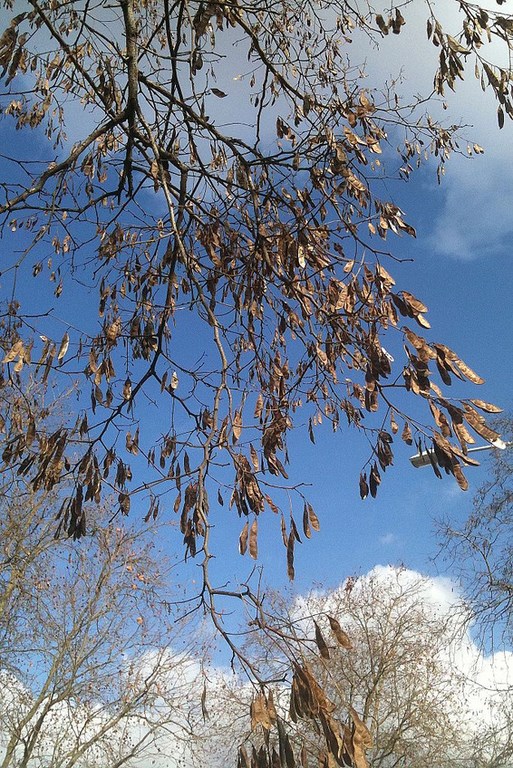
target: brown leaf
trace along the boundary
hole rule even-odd
[[[260,417],[262,413],[264,401],[263,400],[263,396],[261,392],[260,392],[257,399],[255,406],[254,415],[255,418],[260,418]]]
[[[264,693],[260,692],[255,697],[251,703],[250,707],[251,725],[251,730],[255,730],[258,725],[262,725],[265,730],[269,731],[274,724],[276,718],[276,714],[273,703],[271,711],[269,708]]]
[[[150,173],[151,177],[155,180],[158,180],[159,176],[159,166],[158,161],[154,160],[151,162],[150,169]]]
[[[329,650],[318,624],[314,620],[315,634],[315,641],[318,648],[320,654],[322,658],[326,659],[330,659],[330,655]]]
[[[367,478],[366,473],[361,473],[359,481],[359,488],[361,499],[364,500],[368,496],[369,492],[369,488],[367,482]]]
[[[401,437],[403,441],[407,443],[409,445],[411,445],[413,441],[412,439],[412,435],[410,426],[408,422],[405,422]]]
[[[251,461],[255,472],[259,472],[260,466],[257,452],[256,450],[252,444],[250,444],[250,451]]]
[[[463,447],[467,444],[474,444],[475,440],[472,436],[468,431],[463,423],[458,423],[453,421],[453,430],[459,441],[461,446]]]
[[[488,442],[492,443],[500,438],[500,434],[488,426],[484,418],[474,410],[471,406],[466,403],[464,417],[473,430],[476,432]]]
[[[320,524],[317,516],[311,504],[307,502],[307,506],[309,519],[311,527],[316,532],[320,531]]]
[[[249,534],[249,552],[251,557],[256,560],[258,556],[258,547],[257,543],[258,529],[258,522],[256,517],[251,526]]]
[[[347,650],[351,650],[353,646],[349,637],[345,631],[341,628],[340,624],[337,619],[333,617],[328,615],[328,619],[330,624],[331,629],[337,640],[340,645]]]
[[[373,741],[369,730],[353,708],[349,706],[349,710],[353,724],[352,746],[354,754],[353,759],[355,768],[368,768],[368,764],[365,753],[372,745]]]
[[[286,547],[288,546],[288,542],[286,524],[284,517],[282,513],[281,518],[280,525],[281,529],[281,533],[284,546]]]
[[[13,361],[17,357],[23,355],[24,349],[23,341],[19,340],[14,343],[14,344],[8,353],[3,357],[2,363],[9,363]]]
[[[129,514],[130,508],[130,496],[122,491],[118,496],[118,501],[120,506],[120,510],[124,516]]]
[[[465,476],[461,468],[461,465],[457,461],[453,461],[453,473],[460,488],[465,491],[468,489],[468,481]]]
[[[442,479],[442,475],[437,461],[437,458],[433,450],[429,449],[427,452],[428,457],[433,470],[435,475],[440,479]]]
[[[473,383],[478,385],[482,384],[486,381],[479,376],[465,363],[460,359],[458,357],[454,357],[452,361],[469,380]]]
[[[242,432],[242,415],[240,410],[236,410],[234,416],[232,425],[233,437],[233,442],[236,443],[240,437]]]
[[[63,335],[57,356],[57,360],[62,361],[67,352],[69,345],[69,335],[67,332]]]
[[[246,553],[247,547],[249,528],[249,524],[250,523],[246,522],[239,537],[239,551],[242,556]]]
[[[415,314],[428,312],[428,308],[423,303],[410,293],[406,291],[402,291],[402,299],[412,311]]]
[[[20,356],[18,360],[14,366],[14,372],[16,373],[20,373],[23,368],[24,364],[24,360],[23,356]]]
[[[296,768],[296,765],[293,752],[288,735],[283,724],[283,722],[280,717],[277,721],[279,746],[281,764],[282,768]]]
[[[375,498],[377,494],[377,489],[381,482],[381,477],[375,461],[372,466],[369,478],[369,482],[371,497]]]
[[[415,317],[416,322],[422,327],[426,329],[430,329],[431,327],[429,321],[425,318],[423,314],[419,313]]]
[[[295,575],[294,566],[294,549],[295,539],[293,531],[291,531],[288,538],[287,545],[287,570],[288,576],[291,581],[294,580]]]
[[[328,768],[334,768],[341,764],[340,759],[344,749],[344,738],[340,723],[328,714],[321,710],[320,717],[328,750]]]
[[[122,392],[123,399],[126,400],[130,400],[132,391],[132,387],[130,378],[127,378],[125,381]]]
[[[304,533],[307,538],[311,538],[311,531],[310,526],[307,506],[305,501],[303,513],[303,529]]]
[[[349,711],[354,725],[355,731],[358,732],[364,746],[368,748],[372,746],[373,742],[372,736],[368,728],[365,724],[361,719],[353,707],[349,707]]]
[[[34,417],[31,415],[28,422],[26,436],[25,440],[27,447],[31,447],[30,446],[35,438],[36,434],[36,427]]]
[[[377,14],[379,15],[376,15],[376,22],[380,30],[384,35],[388,35],[388,26],[383,17],[381,14]]]
[[[438,370],[442,380],[447,386],[451,386],[451,378],[448,372],[447,367],[445,361],[441,356],[437,356],[436,363]]]
[[[293,533],[296,540],[300,543],[302,543],[299,534],[295,521],[292,515],[290,517],[290,529],[292,533]]]
[[[105,332],[106,338],[110,346],[114,345],[118,337],[121,332],[122,328],[121,318],[117,317],[108,327]]]
[[[501,413],[503,409],[493,404],[485,402],[485,401],[477,399],[473,399],[469,401],[478,408],[486,412],[491,413]]]
[[[251,768],[250,761],[246,749],[242,744],[238,751],[237,768]]]
[[[395,285],[395,281],[393,278],[386,270],[382,265],[378,264],[376,268],[376,272],[383,281],[391,285]]]
[[[409,308],[406,304],[398,294],[390,293],[391,297],[394,304],[397,308],[401,314],[401,315],[411,317],[411,312]]]
[[[277,719],[277,712],[275,707],[273,695],[272,690],[269,690],[267,697],[267,708],[271,722],[274,725]]]

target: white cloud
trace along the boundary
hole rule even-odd
[[[52,701],[50,696],[42,696],[34,709],[34,696],[14,675],[0,669],[2,696],[0,703],[0,763],[5,760],[5,765],[15,768],[21,759],[24,744],[31,734],[35,739],[29,764],[33,768],[39,764],[54,766],[73,760],[79,768],[97,764],[115,764],[119,761],[131,768],[189,768],[210,763],[214,742],[221,759],[213,765],[223,765],[223,748],[226,753],[226,729],[229,722],[232,727],[237,716],[231,716],[224,691],[234,684],[234,675],[227,670],[218,668],[205,669],[200,659],[184,653],[173,654],[155,649],[128,664],[120,672],[128,690],[136,677],[142,675],[156,691],[141,699],[141,706],[118,719],[116,710],[94,701],[85,702],[74,698]],[[200,701],[205,686],[207,701],[212,703],[213,720],[204,720]],[[155,668],[161,668],[163,653],[168,659],[156,685],[152,678]],[[17,742],[13,757],[7,757],[7,745],[10,738]],[[41,716],[45,727],[37,735],[37,721]],[[90,740],[90,745],[77,757],[84,744]],[[244,684],[239,683],[241,694],[245,692]]]
[[[513,208],[513,189],[511,182],[513,171],[513,158],[511,154],[511,142],[506,134],[497,139],[494,135],[494,128],[490,125],[488,135],[494,137],[492,146],[488,146],[485,156],[465,162],[458,160],[451,164],[443,184],[444,205],[434,222],[430,243],[435,252],[463,260],[483,258],[494,252],[504,253],[509,251],[513,227],[511,212]]]
[[[436,254],[463,260],[482,258],[495,251],[503,252],[508,248],[513,230],[511,211],[513,207],[513,160],[511,132],[512,128],[508,117],[503,131],[498,130],[495,99],[490,92],[484,93],[474,75],[474,63],[469,56],[465,82],[457,81],[455,93],[447,89],[444,99],[448,109],[442,109],[442,98],[426,106],[430,113],[447,124],[462,124],[460,150],[466,155],[467,141],[481,145],[486,154],[470,158],[454,154],[449,162],[441,186],[437,189],[433,170],[432,185],[427,184],[427,202],[433,196],[442,207],[437,206],[427,244]],[[426,37],[427,6],[423,3],[412,3],[404,9],[406,24],[398,36],[390,35],[379,42],[379,50],[369,45],[366,59],[370,86],[381,87],[384,78],[395,79],[402,77],[396,89],[407,104],[414,94],[428,94],[432,87],[438,51]],[[455,34],[461,27],[462,17],[456,2],[436,4],[435,12],[446,30]],[[486,46],[486,59],[505,64],[505,47],[494,44]],[[408,189],[403,188],[401,194],[407,201]]]
[[[474,642],[463,619],[468,618],[459,588],[452,580],[442,577],[425,577],[413,570],[378,565],[351,585],[346,581],[330,592],[316,591],[297,597],[291,608],[291,617],[303,624],[306,636],[314,636],[309,617],[313,614],[323,627],[322,612],[336,616],[353,641],[364,624],[373,631],[391,632],[391,642],[408,668],[398,670],[394,685],[402,680],[425,680],[426,670],[442,687],[437,702],[446,709],[433,717],[452,718],[462,732],[463,744],[483,743],[483,755],[498,747],[487,740],[490,733],[497,734],[504,726],[504,733],[511,734],[508,716],[512,709],[513,653],[504,651],[488,654]],[[248,705],[252,691],[246,680],[239,678],[227,667],[210,667],[192,653],[175,653],[154,649],[129,663],[125,660],[122,674],[128,678],[149,675],[158,662],[166,671],[151,705],[128,722],[121,722],[109,738],[109,749],[116,751],[121,744],[134,743],[142,738],[161,710],[171,707],[172,716],[165,715],[162,729],[157,728],[138,757],[128,763],[139,768],[181,765],[187,767],[208,764],[221,766],[233,762],[236,751],[248,728]],[[69,731],[71,715],[77,731],[85,717],[91,728],[96,726],[91,711],[76,703],[70,708],[66,703],[55,712],[45,743],[61,733],[65,722]],[[27,697],[27,692],[12,675],[4,674],[0,679],[11,692],[11,702],[4,697],[0,710],[11,707],[16,696]],[[361,652],[357,668],[365,673],[371,662],[368,654]],[[201,702],[204,685],[206,690],[205,704],[210,718],[204,721]],[[343,611],[352,606],[351,615]]]
[[[353,641],[353,657],[348,656],[338,678],[341,688],[353,690],[351,681],[358,680],[361,687],[373,668],[394,669],[390,678],[386,672],[382,683],[384,694],[378,719],[382,734],[395,726],[387,712],[419,711],[428,706],[421,718],[430,718],[429,711],[437,710],[431,725],[437,730],[449,729],[452,733],[448,740],[469,764],[480,764],[502,752],[507,758],[500,765],[509,765],[509,751],[513,751],[513,723],[511,717],[513,701],[513,653],[504,651],[487,654],[473,639],[469,631],[470,617],[457,584],[445,577],[426,577],[409,569],[378,565],[354,582],[345,581],[337,589],[324,593],[317,591],[298,597],[295,602],[293,616],[308,637],[313,635],[313,625],[309,617],[314,616],[329,638],[329,626],[323,620],[323,613],[335,616]],[[408,737],[426,741],[426,720],[419,719]],[[363,698],[372,694],[372,687],[364,689]],[[432,742],[425,749],[434,749]]]

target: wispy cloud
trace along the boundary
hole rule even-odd
[[[485,149],[484,155],[462,157],[455,153],[446,165],[446,174],[439,189],[434,190],[436,183],[433,172],[433,190],[438,209],[432,213],[431,235],[427,242],[429,249],[440,256],[466,260],[488,257],[493,252],[503,252],[508,248],[513,230],[513,188],[511,181],[513,170],[511,127],[507,121],[503,131],[498,130],[496,101],[491,93],[483,93],[479,81],[474,78],[473,63],[469,59],[465,82],[457,81],[455,93],[448,90],[444,97],[427,105],[428,112],[446,124],[463,125],[458,148],[463,155],[467,155],[467,147],[477,143]],[[391,35],[380,41],[379,51],[370,45],[366,60],[370,86],[382,86],[383,77],[400,81],[397,88],[406,103],[416,94],[426,94],[431,90],[439,52],[426,37],[426,6],[420,3],[409,6],[405,12],[406,23],[399,36]],[[435,10],[446,30],[455,34],[461,27],[461,16],[456,3],[440,3]],[[486,57],[497,63],[504,62],[504,46],[493,44],[486,47]],[[427,199],[427,209],[433,208]]]
[[[513,161],[511,157],[511,142],[502,138],[496,139],[484,157],[466,162],[457,161],[453,163],[443,184],[444,205],[435,219],[430,244],[438,254],[464,260],[489,257],[494,252],[502,253],[509,249],[513,228],[511,213],[513,209],[513,189],[511,182],[513,171]]]

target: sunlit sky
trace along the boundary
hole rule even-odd
[[[487,381],[479,389],[469,384],[454,388],[454,394],[485,399],[509,410],[513,409],[511,383],[513,352],[511,305],[513,286],[510,245],[513,232],[513,126],[509,123],[499,132],[493,99],[482,92],[471,71],[468,82],[460,84],[456,94],[447,93],[447,110],[440,104],[437,111],[449,122],[464,124],[463,137],[484,147],[485,153],[470,159],[466,152],[467,140],[461,141],[462,156],[454,155],[439,186],[433,165],[425,167],[407,183],[388,183],[388,191],[417,231],[417,238],[391,238],[389,246],[404,263],[390,266],[397,281],[427,304],[432,329],[427,338],[445,342]],[[468,470],[469,490],[462,493],[452,478],[437,479],[430,468],[414,469],[408,461],[413,449],[397,443],[395,465],[387,471],[376,499],[359,500],[357,475],[370,450],[363,439],[348,429],[333,435],[328,424],[317,429],[315,446],[309,442],[305,428],[299,428],[288,443],[291,460],[295,466],[294,478],[310,486],[305,492],[319,516],[322,530],[296,549],[296,590],[304,590],[314,582],[333,586],[349,574],[363,572],[377,564],[402,563],[426,573],[446,572],[449,567],[442,559],[432,560],[438,549],[435,521],[448,517],[457,527],[470,512],[473,495],[486,476],[486,454],[482,454],[482,467]],[[370,80],[402,73],[404,94],[416,93],[430,86],[429,64],[436,52],[425,39],[424,16],[416,27],[414,15],[409,8],[408,23],[400,37],[385,38],[381,53],[365,52]],[[271,583],[286,583],[285,553],[275,545],[278,520],[260,528],[260,559]],[[231,559],[223,560],[220,570],[230,576]],[[233,545],[239,532],[233,530]]]
[[[499,133],[493,100],[481,93],[477,82],[470,81],[448,98],[447,120],[468,124],[462,133],[485,148],[484,155],[472,158],[453,156],[440,186],[433,166],[428,164],[408,183],[389,182],[388,192],[417,231],[417,239],[391,237],[389,245],[402,263],[390,267],[399,284],[427,303],[432,330],[428,338],[446,343],[487,381],[478,391],[471,385],[455,387],[454,393],[488,400],[510,410],[513,349],[511,330],[511,297],[513,293],[510,246],[513,229],[513,126],[509,124]],[[357,477],[370,452],[366,440],[347,428],[334,435],[327,424],[316,429],[316,445],[310,443],[306,429],[299,423],[289,442],[289,453],[294,469],[294,480],[305,484],[305,493],[320,518],[321,531],[296,549],[296,581],[293,589],[302,591],[313,583],[336,585],[349,574],[364,572],[376,564],[401,563],[428,574],[446,569],[442,560],[431,561],[438,549],[434,521],[444,515],[457,524],[464,520],[471,506],[473,494],[486,475],[486,467],[468,470],[470,489],[464,494],[451,479],[437,480],[430,469],[415,470],[407,459],[415,451],[397,440],[395,465],[386,472],[376,499],[359,500]],[[434,59],[433,47],[425,40],[424,15],[416,26],[414,12],[409,9],[407,24],[399,37],[385,38],[380,55],[370,47],[357,52],[368,62],[369,86],[379,77],[395,77],[402,71],[404,93],[415,93],[429,87]],[[225,508],[216,512],[214,523],[222,552],[212,567],[219,582],[237,582],[250,572],[254,564],[237,556],[237,539],[242,525],[233,525],[233,515]],[[279,519],[266,510],[259,532],[259,564],[264,566],[265,580],[279,586],[287,584],[285,553],[279,542]],[[233,120],[244,117],[236,114],[238,75],[221,71],[218,85],[230,93],[222,105]],[[83,118],[80,110],[69,109],[68,124],[70,135]],[[76,326],[87,324],[87,306],[77,305]],[[21,139],[8,132],[13,151],[19,149]],[[195,564],[189,562],[187,573],[195,574]],[[148,419],[161,417],[148,411]],[[466,140],[460,145],[465,156]]]
[[[513,122],[498,130],[494,101],[481,91],[471,72],[456,94],[448,94],[446,110],[435,108],[451,122],[466,124],[462,135],[485,148],[484,154],[468,158],[465,139],[461,143],[462,156],[454,155],[439,186],[434,165],[429,163],[407,183],[388,181],[387,192],[417,231],[417,238],[391,236],[388,244],[399,262],[390,266],[399,287],[411,291],[429,307],[430,330],[426,338],[445,343],[486,380],[483,386],[456,384],[454,396],[478,397],[513,412],[512,390],[513,350],[511,242],[513,238]],[[235,586],[251,576],[255,587],[262,571],[262,584],[301,595],[313,588],[335,589],[350,575],[365,574],[377,566],[403,565],[422,574],[447,577],[434,582],[430,601],[451,604],[459,595],[454,566],[439,555],[440,539],[436,526],[443,518],[456,527],[463,524],[472,507],[472,497],[487,475],[487,459],[483,457],[482,466],[465,471],[471,487],[464,493],[452,478],[437,479],[430,468],[414,469],[408,459],[416,450],[395,439],[395,463],[383,475],[377,498],[360,499],[357,477],[371,450],[364,436],[342,426],[335,435],[328,423],[317,427],[315,446],[308,438],[308,431],[300,416],[287,444],[292,467],[291,480],[299,484],[320,519],[320,531],[295,548],[296,578],[292,586],[287,579],[286,554],[281,542],[279,518],[267,508],[259,520],[259,561],[238,555],[238,537],[243,524],[226,503],[212,514],[214,549],[212,580],[218,585]],[[424,4],[420,4],[419,24],[410,8],[407,23],[400,36],[384,40],[380,55],[361,41],[361,57],[368,62],[369,84],[402,71],[404,94],[429,89],[434,58],[432,47],[425,39]],[[230,119],[237,120],[237,73],[221,72],[218,85],[229,93],[222,105]],[[5,118],[0,123],[4,153],[24,151],[23,137],[10,129]],[[195,579],[200,584],[199,564],[193,559],[175,571],[177,579],[184,580],[193,591]],[[88,303],[82,299],[76,302],[73,324],[82,330],[97,318],[88,314]],[[169,531],[168,549],[182,553],[182,537],[177,529]],[[512,670],[511,655],[505,654],[496,670],[504,682]],[[80,109],[71,108],[67,119],[71,136],[82,118]],[[156,424],[165,416],[150,407],[143,418]],[[135,500],[131,515],[141,520],[148,508]],[[480,671],[485,681],[495,680],[492,661]],[[10,287],[9,278],[0,277],[0,291],[4,300]],[[67,314],[65,322],[55,321],[56,337],[70,326]],[[33,143],[32,151],[45,156],[43,139]],[[225,648],[214,659],[222,666],[229,661]],[[297,498],[291,498],[297,521],[302,517]],[[8,234],[0,243],[2,250],[14,247]],[[46,291],[51,304],[53,286],[38,287]],[[480,651],[472,644],[471,651],[481,664]],[[33,289],[29,284],[21,289],[28,297]],[[377,569],[384,579],[388,570]]]

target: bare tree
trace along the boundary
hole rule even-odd
[[[500,637],[509,644],[513,636],[513,540],[511,535],[513,520],[513,458],[511,447],[506,450],[493,452],[488,463],[489,475],[474,497],[473,509],[462,528],[456,528],[450,520],[445,520],[441,525],[444,541],[444,551],[461,576],[470,602],[483,630],[488,634],[490,630],[498,641]],[[511,417],[506,416],[497,421],[497,426],[511,440]]]
[[[199,703],[202,681],[200,662],[184,651],[187,634],[184,625],[176,625],[176,617],[169,604],[169,573],[164,560],[155,550],[154,531],[141,532],[108,522],[108,515],[95,514],[86,548],[54,539],[53,499],[37,500],[27,495],[2,501],[0,519],[0,678],[2,693],[0,704],[0,763],[3,768],[24,768],[102,765],[112,768],[140,764],[140,760],[179,758],[181,753],[191,761],[201,741],[201,711]]]
[[[513,734],[511,719],[511,693],[504,679],[484,679],[480,673],[481,656],[467,634],[468,607],[454,598],[448,600],[447,591],[430,579],[403,568],[377,567],[367,575],[350,579],[333,591],[314,591],[309,595],[291,600],[278,595],[268,598],[273,602],[274,624],[274,643],[260,643],[253,656],[277,678],[287,673],[287,655],[292,641],[302,648],[302,668],[297,670],[290,703],[281,686],[274,687],[275,716],[288,724],[291,741],[302,745],[304,766],[331,765],[314,722],[304,716],[312,691],[322,690],[328,703],[324,708],[329,713],[322,726],[338,720],[353,738],[353,754],[346,755],[347,763],[365,746],[368,763],[373,768],[448,768],[452,766],[510,766],[513,755]],[[252,728],[269,739],[269,706],[262,711],[254,699]],[[359,712],[367,727],[360,726],[360,740],[355,738],[355,721],[347,713]]]

